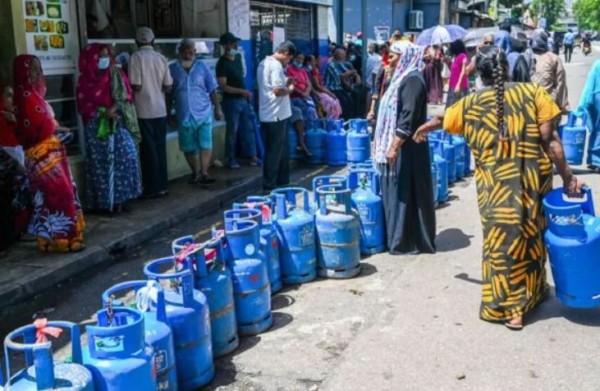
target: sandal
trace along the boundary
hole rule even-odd
[[[199,176],[196,176],[195,174],[191,174],[189,179],[188,182],[188,184],[194,185],[192,184],[197,184],[199,180]]]
[[[511,323],[513,320],[518,318],[514,318],[504,323],[505,327],[506,327],[511,330],[515,331],[519,331],[523,329],[523,319],[521,316],[521,323]]]

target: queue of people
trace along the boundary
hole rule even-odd
[[[332,57],[325,63],[325,76],[321,76],[318,57],[300,54],[292,42],[283,42],[259,64],[257,74],[260,129],[265,152],[263,163],[255,155],[249,164],[263,166],[263,188],[266,192],[289,184],[288,125],[292,123],[299,135],[299,148],[310,154],[303,142],[304,124],[323,118],[353,118],[367,116],[375,121],[373,158],[380,175],[388,248],[391,255],[435,253],[436,222],[428,146],[424,143],[427,132],[443,127],[449,133],[463,135],[476,161],[475,177],[484,236],[483,253],[483,286],[480,318],[520,330],[528,313],[547,297],[543,235],[545,223],[540,200],[552,187],[552,164],[556,167],[568,195],[579,197],[584,183],[572,174],[556,131],[562,116],[569,110],[565,71],[559,58],[549,50],[547,33],[537,30],[530,41],[531,53],[510,41],[509,31],[501,30],[498,34],[486,35],[471,60],[461,40],[450,43],[451,59],[445,59],[439,47],[422,48],[395,34],[381,52],[374,46],[369,54],[382,63],[367,63],[369,83],[365,85],[346,48],[332,45]],[[215,93],[219,86],[225,94],[223,105],[228,123],[226,144],[229,168],[238,168],[234,139],[242,128],[234,125],[251,121],[250,92],[246,90],[236,37],[226,34],[220,39],[226,50],[218,65],[216,78],[195,55],[195,43],[184,39],[179,46],[179,60],[168,67],[166,59],[153,49],[154,36],[150,29],[141,28],[137,36],[139,50],[131,58],[128,74],[115,65],[110,48],[98,44],[87,46],[80,57],[80,77],[77,88],[78,107],[85,124],[87,190],[86,205],[102,211],[127,212],[129,202],[141,195],[152,199],[167,195],[165,136],[168,121],[178,126],[180,147],[191,169],[190,183],[213,183],[208,171],[212,148],[212,120],[223,117]],[[0,127],[0,152],[2,212],[8,216],[0,222],[1,245],[26,231],[35,238],[41,251],[82,251],[85,222],[61,137],[67,131],[56,122],[51,108],[44,99],[46,88],[40,61],[35,56],[21,55],[14,60],[14,103],[11,87],[2,88]],[[597,151],[600,111],[600,62],[596,63],[588,78],[579,111],[587,113],[593,139],[588,164],[599,171],[600,163]],[[427,121],[427,102],[441,103],[444,63],[449,67],[449,90],[445,114]],[[480,85],[471,92],[468,77],[476,71]],[[245,134],[248,143],[257,142],[253,134]],[[172,103],[176,107],[176,117],[170,117]],[[366,105],[369,94],[372,98],[368,115]],[[3,210],[10,203],[10,214]]]
[[[561,142],[556,131],[563,115],[569,110],[565,71],[559,58],[549,50],[547,33],[537,30],[531,38],[529,49],[511,39],[509,29],[503,28],[496,34],[487,34],[471,57],[461,41],[450,42],[450,58],[446,59],[438,47],[421,48],[408,42],[398,41],[388,43],[387,63],[383,63],[376,80],[369,117],[376,119],[373,156],[380,174],[389,252],[393,254],[435,253],[435,209],[430,180],[429,150],[425,142],[427,132],[442,128],[450,133],[464,136],[476,162],[475,174],[484,239],[483,248],[483,286],[480,316],[483,320],[501,323],[513,330],[520,330],[532,310],[547,297],[549,291],[545,275],[546,254],[543,239],[545,221],[541,203],[543,196],[552,189],[552,165],[556,167],[568,196],[579,197],[584,183],[575,176],[566,161]],[[578,112],[586,112],[591,131],[588,161],[592,169],[598,170],[600,159],[594,148],[600,142],[597,133],[600,129],[600,60],[590,72]],[[428,102],[441,104],[444,62],[449,68],[449,85],[445,113],[426,122],[424,109]],[[475,85],[469,87],[469,76],[477,75]]]

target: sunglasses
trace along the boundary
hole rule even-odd
[[[485,41],[484,40],[483,45],[488,46],[492,45],[494,43],[491,41]]]

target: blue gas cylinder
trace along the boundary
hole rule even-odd
[[[309,210],[309,194],[307,190],[302,188],[286,188],[274,190],[271,194],[276,200],[276,214],[275,225],[281,245],[280,249],[282,280],[284,284],[293,284],[304,283],[315,279],[317,274],[316,264],[315,229],[314,217]],[[302,197],[302,206],[297,201],[296,196]]]
[[[562,131],[562,142],[564,149],[565,157],[568,163],[574,165],[579,165],[583,163],[584,148],[586,136],[586,129],[585,125],[586,120],[585,115],[578,116],[578,115],[572,112],[569,115],[567,124],[564,127]],[[578,121],[580,118],[582,122],[579,126]]]
[[[34,324],[21,327],[8,334],[4,340],[4,354],[7,366],[8,375],[4,390],[26,391],[37,390],[94,391],[94,383],[91,372],[82,365],[82,353],[79,326],[71,322],[57,321],[48,322],[44,319],[38,319]],[[71,344],[71,363],[61,362],[54,362],[52,351],[52,344],[49,340],[43,341],[37,341],[36,333],[40,327],[51,327],[70,330]],[[15,352],[24,354],[26,368],[19,370],[13,375],[15,367],[11,366],[11,359]]]
[[[446,160],[446,164],[448,184],[453,184],[456,180],[456,162],[455,149],[453,145],[445,141],[432,139],[434,140],[429,141],[434,145],[435,153],[441,156]]]
[[[216,239],[200,244],[196,243],[193,236],[186,236],[173,240],[172,245],[173,254],[188,257],[194,269],[194,288],[202,292],[206,297],[210,310],[212,347],[214,357],[221,357],[235,350],[239,345],[239,338],[237,332],[237,324],[235,314],[232,279],[232,275],[226,263],[221,241]]]
[[[437,177],[437,185],[438,203],[442,204],[448,201],[449,197],[448,185],[448,174],[447,163],[445,159],[436,152],[433,156],[434,162],[435,167],[436,165]]]
[[[456,168],[456,176],[457,180],[462,179],[465,175],[466,168],[467,150],[467,145],[463,137],[459,135],[450,135],[449,138],[450,143],[454,146],[455,150]]]
[[[224,221],[226,225],[228,221],[245,220],[253,221],[257,224],[259,233],[258,246],[258,259],[265,264],[267,271],[269,270],[269,262],[267,241],[263,235],[264,234],[266,235],[267,231],[263,231],[262,222],[262,213],[260,209],[242,207],[238,204],[234,203],[234,209],[225,211],[224,214]],[[268,271],[267,278],[268,278],[269,273]]]
[[[350,172],[348,178],[349,188],[353,190],[351,199],[353,206],[358,212],[360,223],[360,252],[364,255],[370,255],[384,251],[386,247],[385,240],[385,231],[383,207],[383,203],[379,192],[378,173],[372,169],[357,169]]]
[[[439,204],[438,190],[439,174],[437,167],[435,163],[430,164],[431,168],[432,190],[435,207],[437,207]]]
[[[135,307],[144,314],[145,339],[146,344],[152,347],[154,352],[154,368],[156,375],[156,390],[166,390],[177,391],[178,387],[173,336],[166,317],[166,307],[162,287],[153,281],[139,280],[141,281],[130,281],[117,284],[106,290],[102,295],[103,307],[124,305],[123,301],[117,298],[115,295],[134,290],[136,294]]]
[[[269,329],[273,323],[273,319],[271,311],[270,287],[266,262],[260,259],[259,248],[259,226],[255,221],[239,219],[225,220],[225,230],[227,245],[226,258],[232,271],[235,302],[236,316],[238,323],[238,332],[242,335],[257,335]]]
[[[125,389],[157,390],[154,366],[154,353],[152,347],[145,343],[145,325],[143,313],[132,308],[112,306],[97,312],[97,325],[87,325],[88,348],[83,350],[83,361],[86,367],[93,373],[95,391],[117,391]]]
[[[317,248],[317,264],[319,276],[327,278],[342,279],[354,277],[360,273],[360,231],[358,213],[351,206],[351,189],[342,189],[336,186],[322,186],[317,189],[319,204],[319,208],[315,216],[316,224]]]
[[[151,280],[168,282],[170,289],[165,290],[166,309],[168,322],[173,332],[179,386],[180,390],[194,390],[210,382],[214,376],[214,368],[211,337],[209,307],[206,297],[201,291],[194,289],[192,266],[189,259],[180,260],[184,267],[174,272],[161,272],[175,265],[179,268],[177,257],[166,257],[150,261],[144,268],[144,274]]]
[[[600,252],[600,219],[595,216],[591,190],[584,187],[584,197],[580,199],[566,198],[563,188],[551,190],[544,198],[543,203],[548,226],[544,236],[556,289],[556,295],[562,303],[570,307],[581,308],[590,308],[600,306],[600,264],[597,257]]]
[[[275,294],[282,289],[280,258],[280,245],[276,230],[273,221],[273,203],[270,197],[256,196],[249,196],[246,203],[234,203],[233,209],[246,208],[254,209],[261,212],[262,221],[260,225],[260,235],[264,242],[264,248],[261,249],[267,262],[269,277],[269,281],[271,289],[271,294]],[[261,246],[263,243],[261,240]]]
[[[314,214],[318,208],[318,196],[316,190],[319,187],[326,185],[336,185],[346,189],[347,185],[347,177],[340,175],[321,175],[313,178],[312,185],[312,193],[313,201],[310,208],[311,213]]]
[[[315,165],[326,164],[326,142],[327,133],[324,128],[322,119],[313,121],[307,122],[308,129],[305,133],[306,146],[311,154],[306,160],[308,164]]]
[[[292,159],[299,159],[300,156],[297,148],[298,146],[298,139],[297,132],[293,124],[290,122],[287,129],[288,133],[288,144],[289,158]]]
[[[371,137],[368,131],[368,121],[365,119],[351,119],[349,123],[349,131],[347,135],[347,161],[350,163],[361,163],[371,158]]]
[[[343,166],[347,164],[347,134],[343,128],[343,120],[330,120],[328,123],[328,130],[326,138],[326,158],[328,166]],[[333,126],[329,125],[333,123]]]

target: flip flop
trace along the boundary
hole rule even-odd
[[[523,329],[523,323],[519,324],[511,324],[510,321],[508,321],[503,324],[509,329],[515,331],[519,331]]]

